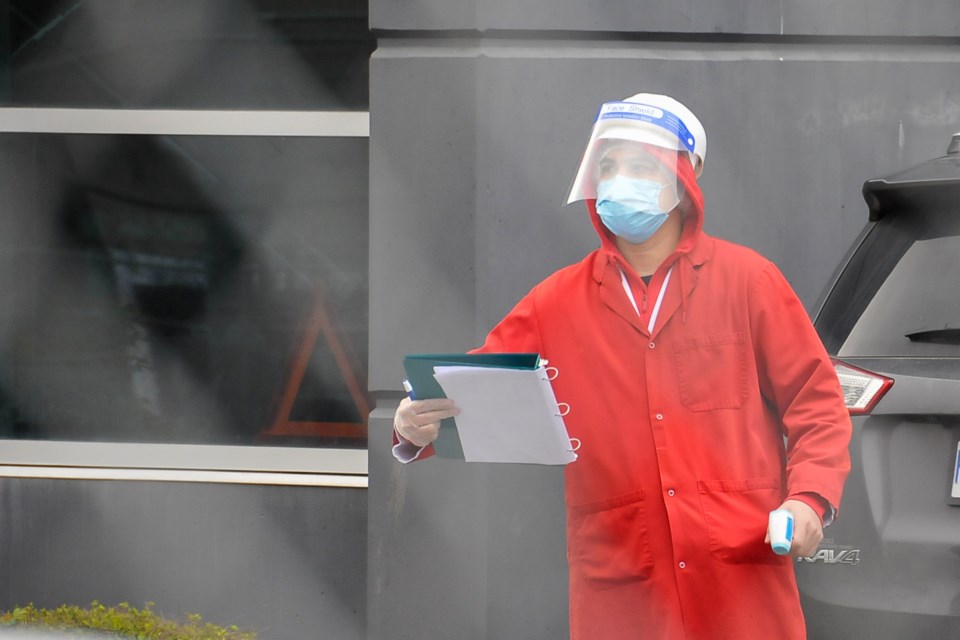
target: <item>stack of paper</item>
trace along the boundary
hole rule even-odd
[[[450,397],[461,411],[455,420],[445,421],[435,447],[439,456],[463,458],[468,461],[546,464],[566,464],[576,460],[546,369],[538,354],[438,354],[407,356],[404,362],[414,398]]]

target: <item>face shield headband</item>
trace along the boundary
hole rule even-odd
[[[661,108],[632,102],[612,102],[603,104],[595,122],[600,123],[606,121],[631,121],[649,124],[662,129],[669,135],[671,141],[677,150],[686,149],[687,152],[693,153],[695,148],[695,139],[682,120],[674,114]]]

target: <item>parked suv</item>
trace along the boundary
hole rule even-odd
[[[866,182],[862,189],[869,211],[869,222],[835,275],[816,316],[815,324],[835,363],[853,419],[852,465],[838,521],[825,530],[825,540],[815,555],[797,561],[797,574],[811,639],[869,638],[873,640],[924,638],[960,640],[960,340],[960,136],[953,136],[946,155],[896,174]]]

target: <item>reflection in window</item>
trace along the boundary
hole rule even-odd
[[[367,24],[366,0],[165,0],[156,3],[125,0],[8,0],[0,6],[0,31],[7,46],[6,64],[0,71],[0,100],[8,106],[215,109],[323,109],[366,110],[368,102],[368,59],[375,45]]]
[[[897,262],[857,321],[839,352],[840,357],[860,356],[939,357],[960,354],[960,297],[955,295],[956,282],[960,282],[960,262],[956,258],[960,251],[960,235],[916,240]]]
[[[5,303],[0,315],[0,433],[5,438],[142,442],[364,446],[366,416],[367,274],[367,139],[112,135],[2,134],[0,138],[0,180],[7,204],[0,225],[0,289]]]

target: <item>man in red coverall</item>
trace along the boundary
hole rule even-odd
[[[751,250],[708,236],[702,229],[704,203],[696,180],[703,168],[707,141],[700,121],[684,105],[664,95],[640,94],[602,106],[567,202],[584,201],[600,240],[600,248],[541,282],[490,332],[480,352],[539,352],[563,373],[553,382],[556,398],[572,407],[565,420],[569,435],[582,443],[577,461],[566,467],[566,489],[571,638],[589,640],[644,638],[689,639],[805,638],[805,628],[790,557],[775,555],[769,546],[768,513],[779,506],[795,516],[792,556],[812,555],[837,512],[849,464],[850,423],[834,369],[799,300],[776,266]],[[452,400],[403,400],[395,414],[395,456],[404,462],[429,456],[441,420],[458,412]]]

